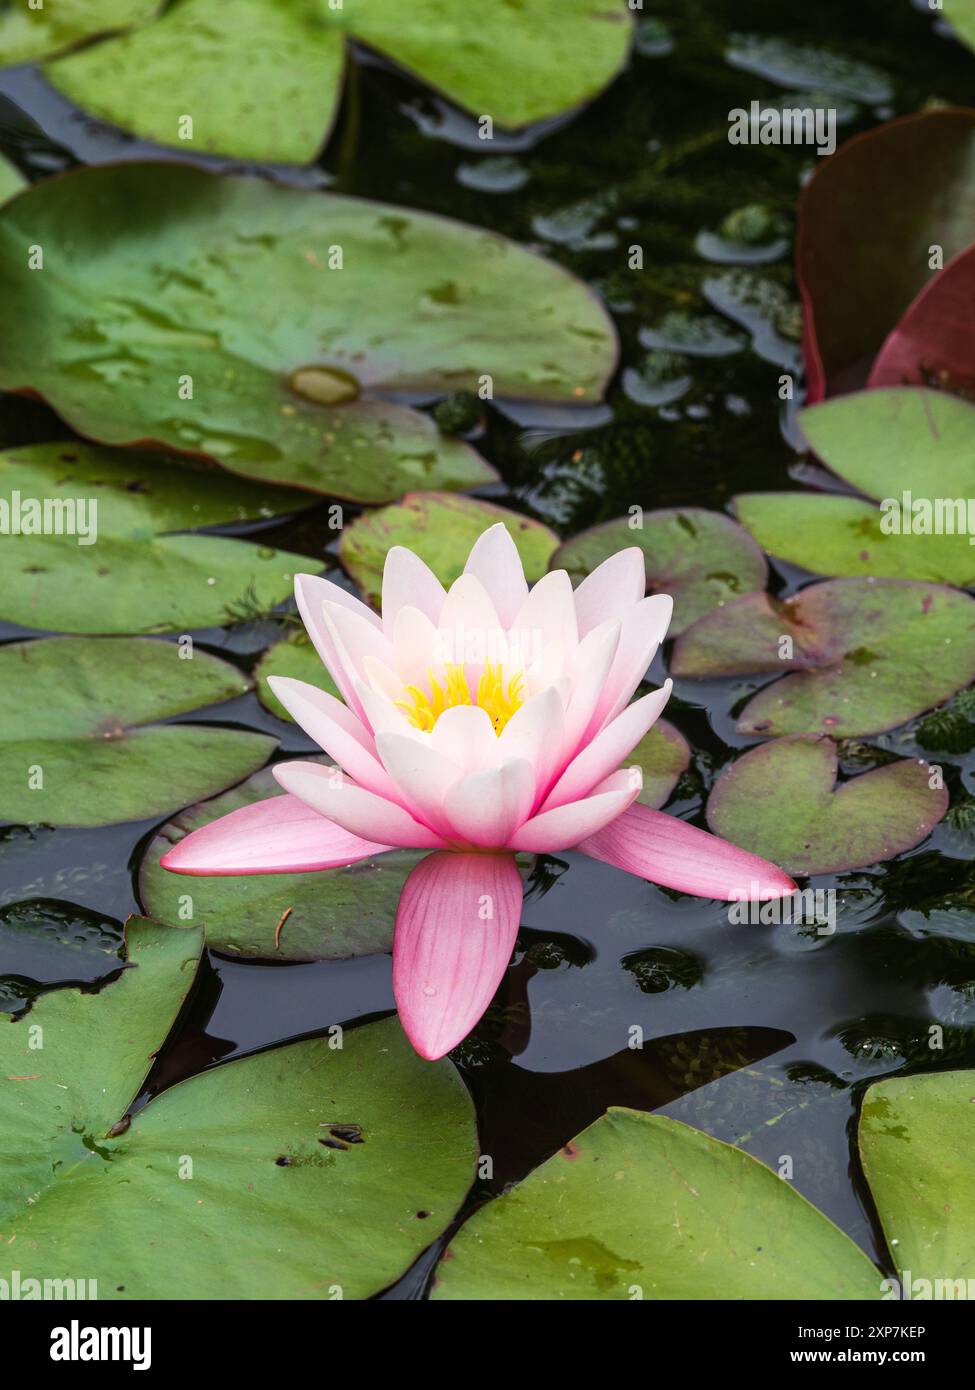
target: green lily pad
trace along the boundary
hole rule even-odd
[[[868,104],[876,104],[890,101],[894,94],[891,80],[881,69],[826,49],[762,35],[737,33],[730,36],[724,59],[732,66],[783,86],[806,91],[823,91]]]
[[[501,127],[516,128],[569,110],[596,95],[615,76],[627,57],[633,18],[620,2],[594,8],[589,0],[519,0],[518,5],[486,6],[473,27],[465,0],[346,0],[337,6],[333,0],[236,0],[233,25],[224,24],[220,0],[181,0],[160,10],[159,0],[60,0],[48,4],[36,24],[32,13],[0,17],[0,52],[9,63],[45,56],[112,29],[133,31],[86,47],[49,65],[48,76],[58,88],[88,111],[138,135],[165,144],[258,160],[305,162],[315,159],[336,119],[351,39],[378,51],[477,116],[488,115]],[[77,13],[61,21],[43,16],[65,9]],[[191,133],[185,123],[187,113],[194,114]]]
[[[556,534],[545,525],[483,500],[433,492],[408,494],[400,504],[363,515],[344,529],[340,542],[340,558],[346,570],[360,587],[368,601],[378,605],[381,595],[383,567],[388,550],[395,544],[407,546],[422,558],[446,587],[462,573],[468,555],[475,541],[489,526],[503,521],[515,542],[529,583],[538,580],[545,572],[548,561],[559,542]]]
[[[638,765],[643,773],[643,787],[636,800],[656,810],[665,805],[678,781],[690,763],[690,748],[680,731],[666,720],[658,719],[651,729],[624,760],[623,768]]]
[[[865,773],[836,786],[838,764],[836,747],[832,740],[815,734],[781,738],[749,750],[724,770],[711,791],[707,807],[707,823],[716,834],[781,866],[788,874],[805,876],[850,870],[885,861],[918,845],[942,818],[948,806],[948,791],[930,787],[928,764],[903,759]]]
[[[859,1146],[863,1165],[895,1265],[902,1279],[908,1270],[912,1280],[946,1281],[975,1279],[975,1181],[970,1160],[975,1134],[975,1075],[968,1070],[888,1078],[871,1086],[865,1096],[859,1125]],[[913,1298],[967,1298],[971,1283],[939,1292],[912,1287]]]
[[[454,1237],[437,1271],[433,1299],[493,1300],[736,1299],[879,1299],[881,1277],[873,1264],[846,1236],[784,1180],[749,1155],[670,1118],[614,1107],[504,1196],[477,1210]]]
[[[847,577],[866,575],[923,580],[966,586],[975,583],[975,548],[968,542],[968,498],[975,495],[975,407],[947,394],[915,388],[884,388],[838,397],[800,413],[799,421],[816,453],[839,476],[876,501],[828,494],[765,493],[741,495],[732,501],[737,517],[767,552],[817,573]],[[931,530],[932,534],[914,533],[915,526]],[[939,518],[934,499],[941,499]]]
[[[300,680],[324,690],[337,699],[343,698],[304,630],[296,630],[293,634],[275,643],[264,653],[254,671],[254,677],[258,697],[265,708],[283,720],[294,724],[293,717],[279,701],[268,683],[268,677],[282,676]]]
[[[162,828],[147,849],[140,871],[140,899],[149,915],[174,927],[203,927],[209,947],[231,954],[268,959],[309,960],[343,958],[391,951],[397,904],[405,879],[426,852],[397,850],[339,869],[308,873],[243,876],[182,876],[161,868],[158,860],[186,834],[241,807],[284,793],[267,768],[236,788],[179,815]]]
[[[970,244],[975,216],[975,113],[965,108],[937,108],[884,124],[841,145],[833,157],[821,161],[801,194],[796,252],[797,270],[806,310],[804,349],[809,402],[865,385],[873,361],[887,337],[935,272],[931,264],[932,247],[941,247],[945,264]],[[883,237],[863,236],[867,227],[883,228]]]
[[[0,203],[5,202],[25,187],[27,182],[16,166],[0,156]]]
[[[395,1019],[331,1037],[302,1042],[229,1063],[171,1087],[130,1118],[123,1118],[192,984],[203,936],[134,920],[128,925],[129,969],[95,996],[65,991],[41,999],[29,1013],[29,1025],[43,1029],[43,1048],[29,1050],[26,1022],[0,1028],[0,1224],[7,1244],[15,1239],[21,1281],[70,1275],[98,1282],[92,1297],[129,1300],[174,1295],[188,1299],[361,1299],[373,1295],[397,1278],[449,1224],[471,1181],[476,1150],[473,1106],[452,1065],[424,1063],[409,1047]]]
[[[64,442],[36,445],[0,454],[0,497],[25,527],[38,525],[45,509],[68,533],[7,534],[0,550],[0,618],[26,626],[80,633],[152,632],[222,625],[242,606],[265,612],[291,595],[294,574],[315,565],[306,557],[228,537],[163,534],[185,528],[254,519],[294,510],[303,500],[297,492],[236,480],[219,471],[192,470],[145,455]]]
[[[811,585],[786,602],[751,593],[700,621],[676,642],[669,667],[675,677],[722,677],[784,671],[792,673],[758,691],[741,713],[737,727],[740,733],[772,736],[819,731],[843,738],[888,730],[950,698],[957,690],[975,680],[975,600],[960,592],[938,585],[891,579],[839,579]]]
[[[971,48],[975,49],[975,0],[944,0],[943,14],[957,35]]]
[[[738,596],[766,586],[767,568],[762,553],[743,529],[723,514],[696,507],[683,507],[643,513],[641,527],[631,526],[630,519],[622,518],[595,526],[566,542],[554,555],[549,568],[566,568],[577,583],[611,555],[624,548],[639,546],[646,553],[647,591],[672,594],[676,605],[669,635],[678,636],[705,614],[720,608]]]
[[[250,690],[251,682],[230,664],[200,651],[183,660],[178,645],[145,638],[82,638],[66,637],[8,644],[0,649],[0,819],[20,824],[95,826],[162,816],[242,780],[268,760],[276,741],[265,735],[231,729],[155,722],[240,696]]]
[[[430,417],[390,397],[481,389],[489,377],[495,393],[555,402],[597,400],[616,358],[616,331],[588,288],[562,269],[494,234],[401,208],[166,163],[100,165],[41,182],[0,210],[0,295],[19,331],[0,338],[0,389],[35,391],[84,436],[107,444],[145,445],[212,459],[245,476],[366,502],[389,502],[413,487],[462,489],[492,481],[497,474],[467,443],[439,432]],[[29,268],[31,246],[43,250],[44,273]]]

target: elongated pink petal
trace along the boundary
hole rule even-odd
[[[534,769],[528,761],[520,759],[507,762],[500,766],[464,776],[447,791],[443,807],[451,839],[485,848],[498,849],[505,847],[515,831],[527,818],[534,802],[535,786]]]
[[[279,784],[313,809],[355,835],[396,847],[415,848],[444,848],[444,841],[426,826],[421,824],[402,807],[358,786],[336,770],[300,760],[274,765],[272,772]]]
[[[403,887],[396,919],[393,954],[393,986],[401,1023],[418,1054],[432,1061],[444,1055],[468,1034],[486,1010],[508,965],[518,932],[522,901],[522,882],[512,855],[440,853],[429,856],[413,869]]]
[[[518,612],[511,626],[511,636],[519,643],[522,652],[530,660],[537,656],[551,643],[560,643],[566,652],[574,651],[578,641],[576,614],[571,583],[565,570],[549,571],[533,587]]]
[[[640,547],[632,547],[616,553],[605,560],[580,583],[574,594],[579,634],[582,638],[598,625],[612,618],[622,619],[627,610],[644,597],[646,584],[645,559]]]
[[[476,541],[469,555],[464,572],[477,576],[489,595],[503,627],[510,626],[528,595],[528,586],[524,576],[523,567],[515,542],[503,523],[498,523],[484,532]]]
[[[556,688],[550,687],[529,699],[510,719],[499,737],[494,736],[501,761],[515,758],[527,760],[535,769],[535,786],[539,799],[556,774],[563,741],[564,715],[562,701]]]
[[[723,900],[763,900],[786,896],[797,890],[794,882],[776,866],[711,834],[664,813],[641,805],[632,805],[619,819],[575,846],[580,851],[633,874],[675,890]]]
[[[633,802],[641,789],[642,781],[638,769],[624,769],[605,779],[589,796],[544,812],[526,821],[508,842],[513,850],[539,853],[554,853],[574,847],[620,816]]]
[[[613,665],[618,647],[622,626],[619,620],[612,620],[592,629],[579,644],[574,655],[570,672],[572,688],[565,719],[563,763],[568,761],[575,753],[592,719]]]
[[[387,553],[384,565],[382,588],[382,622],[387,637],[392,637],[397,616],[401,607],[412,606],[426,615],[435,625],[438,621],[445,597],[444,587],[423,560],[412,551],[402,546],[393,545]]]
[[[344,699],[355,710],[356,702],[352,684],[339,659],[334,640],[324,618],[324,603],[330,602],[346,608],[376,626],[380,625],[380,618],[353,595],[331,582],[316,576],[301,574],[295,576],[295,599],[304,625],[323,663],[333,678]]]
[[[373,751],[371,739],[355,715],[345,706],[328,693],[297,679],[284,677],[269,677],[268,682],[277,697],[307,734],[357,783],[381,796],[399,800],[392,780]]]
[[[463,777],[463,769],[439,752],[429,741],[393,732],[377,734],[376,747],[385,767],[397,789],[396,799],[412,811],[415,817],[443,835],[447,826],[443,810],[444,799],[449,789]]]
[[[402,683],[416,684],[422,687],[427,686],[427,672],[434,666],[439,666],[443,656],[443,640],[439,632],[427,615],[417,608],[410,605],[400,607],[393,630],[393,670]]]
[[[669,595],[658,594],[644,597],[624,615],[616,656],[596,706],[595,714],[588,729],[590,736],[603,727],[627,705],[637,687],[644,678],[656,652],[666,633],[672,615],[673,601]]]
[[[290,795],[280,795],[240,808],[188,834],[161,858],[160,866],[176,873],[199,876],[217,876],[305,872],[340,867],[387,851],[392,847],[360,838],[310,809],[305,803]]]
[[[666,704],[673,684],[669,679],[662,688],[643,697],[628,706],[587,745],[569,765],[548,797],[543,809],[548,810],[587,795],[594,786],[616,769],[653,725]]]
[[[369,655],[391,667],[394,663],[393,647],[383,634],[382,629],[367,621],[358,614],[327,601],[323,606],[324,621],[333,641],[339,662],[347,679],[352,682],[365,677],[364,658]]]

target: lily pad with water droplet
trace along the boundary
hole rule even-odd
[[[896,120],[846,142],[830,159],[820,162],[800,201],[796,265],[806,307],[806,335],[803,343],[810,402],[863,386],[888,335],[937,271],[932,261],[933,248],[940,248],[944,265],[971,244],[975,220],[975,112],[961,108],[940,108]],[[864,236],[864,227],[883,227],[883,238]]]
[[[365,1299],[394,1282],[450,1223],[472,1180],[477,1146],[473,1106],[457,1073],[447,1060],[431,1065],[414,1054],[395,1019],[281,1047],[222,1065],[170,1087],[131,1116],[130,1108],[194,981],[203,935],[131,919],[127,927],[128,968],[96,995],[64,990],[37,1001],[26,1020],[0,1028],[0,1222],[7,1244],[15,1242],[20,1282],[66,1275],[86,1281],[82,1296],[124,1300],[177,1296],[188,1299]],[[29,1027],[41,1028],[44,1047],[30,1050]]]
[[[931,770],[926,763],[901,759],[836,785],[838,769],[837,749],[831,739],[816,734],[784,737],[748,750],[723,771],[712,789],[707,806],[707,823],[716,834],[781,866],[788,874],[805,876],[846,871],[888,860],[922,842],[943,816],[949,803],[947,790],[930,784]]]
[[[62,638],[8,644],[0,649],[0,819],[19,824],[98,826],[165,815],[242,780],[268,760],[276,742],[267,736],[236,729],[160,722],[244,695],[252,683],[231,665],[197,649],[190,659],[182,659],[177,644],[142,638]],[[219,709],[208,717],[220,719]]]
[[[294,723],[294,719],[277,698],[268,683],[268,677],[282,676],[300,680],[323,689],[335,698],[342,699],[341,695],[314,647],[303,630],[296,630],[293,634],[273,644],[263,655],[253,673],[258,697],[265,708],[283,720]]]
[[[140,898],[148,914],[174,927],[203,927],[208,946],[228,954],[269,959],[299,960],[338,959],[391,951],[396,909],[406,876],[424,855],[423,851],[396,850],[343,868],[310,873],[183,877],[160,867],[159,859],[186,834],[244,806],[284,793],[267,768],[237,787],[178,815],[161,829],[148,848],[140,870]]]
[[[969,498],[975,497],[975,407],[941,392],[906,387],[877,389],[836,398],[801,412],[799,422],[816,453],[837,475],[873,499],[815,493],[767,493],[742,495],[732,501],[737,516],[768,553],[822,574],[852,577],[862,575],[927,580],[967,587],[975,582],[975,551],[968,532],[975,534],[975,504],[969,521]]]
[[[102,443],[148,446],[208,458],[247,477],[371,503],[391,501],[410,489],[466,489],[494,480],[497,474],[467,443],[441,433],[429,416],[401,402],[481,388],[489,376],[496,394],[551,402],[597,401],[616,360],[616,331],[590,291],[567,272],[495,234],[383,204],[155,162],[99,166],[42,182],[0,210],[0,293],[19,330],[0,341],[0,389],[37,392],[81,433]],[[322,404],[325,377],[342,383],[341,400]],[[28,247],[43,247],[44,273],[28,266]]]
[[[0,453],[0,517],[6,511],[8,523],[0,550],[0,618],[23,626],[79,633],[138,633],[192,629],[225,624],[241,609],[268,610],[291,595],[294,573],[316,568],[309,558],[226,536],[171,534],[197,527],[252,520],[292,511],[308,502],[299,492],[238,480],[219,470],[192,469],[151,455],[64,442],[29,446]]]
[[[670,636],[682,633],[705,614],[722,607],[740,595],[764,588],[768,571],[761,551],[742,528],[723,514],[696,507],[664,509],[602,523],[572,538],[556,551],[549,568],[566,568],[577,583],[607,558],[622,549],[638,545],[646,554],[647,592],[672,594],[675,606]]]
[[[888,76],[877,67],[819,47],[798,44],[771,36],[737,33],[730,36],[725,58],[731,66],[785,86],[807,91],[822,90],[869,104],[885,103],[893,97],[893,86]]]
[[[643,774],[643,787],[636,800],[654,809],[663,807],[690,763],[690,748],[682,734],[668,720],[658,719],[651,729],[624,760],[622,767],[639,766]]]
[[[504,523],[517,547],[529,584],[543,576],[549,559],[558,544],[558,536],[544,524],[483,500],[440,493],[411,493],[399,505],[364,514],[344,529],[340,543],[340,560],[370,602],[378,606],[381,596],[383,567],[388,549],[397,544],[410,548],[426,562],[444,585],[449,586],[463,571],[469,553],[476,540],[489,527],[499,522]]]
[[[784,603],[765,594],[749,594],[700,620],[676,642],[670,665],[672,675],[717,678],[752,674],[790,672],[758,692],[741,712],[737,727],[740,733],[775,737],[791,733],[822,732],[849,738],[890,729],[950,698],[956,691],[975,680],[975,599],[945,586],[890,579],[839,579],[811,585]]]
[[[308,0],[300,4],[269,0],[235,0],[233,24],[226,23],[222,0],[180,0],[169,6],[154,0],[49,0],[35,21],[34,11],[0,16],[0,55],[14,63],[80,46],[46,68],[52,83],[86,110],[148,140],[255,160],[305,162],[315,159],[336,119],[351,40],[377,51],[475,115],[489,115],[498,126],[515,128],[560,114],[597,95],[626,61],[633,16],[613,0],[598,8],[586,0],[518,0],[518,4],[486,5],[473,26],[465,0]],[[91,43],[108,29],[130,32]],[[66,8],[70,18],[56,18]]]
[[[864,1098],[859,1127],[859,1149],[863,1166],[899,1278],[908,1270],[912,1281],[932,1281],[927,1290],[915,1282],[904,1297],[926,1299],[967,1298],[975,1275],[975,1180],[970,1159],[975,1135],[975,1076],[969,1069],[921,1075],[889,1077],[869,1087]]]
[[[741,1151],[674,1120],[614,1106],[509,1192],[477,1210],[453,1237],[436,1273],[432,1299],[495,1300],[771,1299],[879,1299],[881,1278],[875,1266],[844,1234],[771,1169]]]

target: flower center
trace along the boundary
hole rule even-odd
[[[425,732],[430,732],[443,712],[449,708],[462,705],[476,705],[486,711],[498,736],[525,700],[524,674],[520,672],[505,680],[502,664],[488,664],[478,681],[476,699],[472,699],[463,666],[446,662],[440,680],[428,669],[429,694],[418,686],[406,686],[407,699],[396,703],[415,727]]]

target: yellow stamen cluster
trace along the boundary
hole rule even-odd
[[[472,700],[463,666],[447,662],[442,680],[437,679],[431,669],[427,673],[430,689],[429,694],[418,686],[406,686],[407,699],[396,703],[415,727],[429,733],[446,708],[475,704],[487,711],[495,731],[499,735],[512,716],[524,703],[524,674],[518,673],[505,681],[501,664],[488,664],[478,681],[476,700]]]

